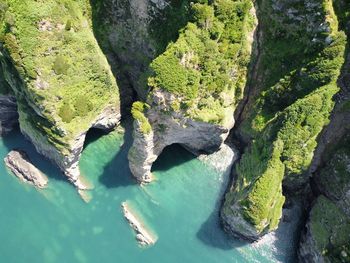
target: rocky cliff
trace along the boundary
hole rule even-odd
[[[332,153],[328,155],[327,163],[314,175],[314,180],[315,186],[318,196],[314,202],[310,211],[305,229],[301,241],[299,251],[299,258],[301,262],[350,262],[350,212],[349,208],[350,202],[350,167],[349,136],[345,135]]]
[[[92,2],[92,15],[94,23],[94,32],[111,65],[113,70],[117,76],[121,95],[122,109],[127,112],[135,98],[135,91],[138,98],[145,100],[148,92],[146,73],[152,60],[164,50],[168,42],[175,41],[178,35],[178,30],[188,21],[187,10],[190,4],[188,0],[175,1],[171,0],[131,0],[97,1]]]
[[[20,130],[36,147],[37,151],[54,162],[79,189],[84,187],[78,178],[80,174],[78,164],[87,131],[93,127],[105,129],[109,129],[118,124],[120,117],[118,90],[109,66],[93,35],[90,6],[87,1],[52,1],[40,2],[27,0],[22,2],[6,1],[0,1],[0,11],[1,61],[5,83],[17,99]]]
[[[0,136],[4,135],[11,131],[16,124],[18,124],[18,120],[17,105],[15,96],[11,93],[11,89],[8,84],[5,80],[5,73],[9,70],[6,63],[4,63],[4,54],[0,51],[0,113],[1,111],[0,118]]]
[[[10,95],[0,95],[0,113],[1,111],[0,120],[0,136],[5,134],[11,131],[16,124],[18,124],[18,117],[16,100],[14,96]]]
[[[194,13],[194,23],[189,23],[182,31],[178,39],[174,44],[170,44],[165,52],[159,56],[151,63],[148,84],[151,90],[145,104],[138,102],[133,105],[132,113],[135,119],[134,128],[134,142],[129,154],[129,160],[131,171],[140,182],[149,182],[151,178],[151,166],[165,147],[175,143],[180,144],[195,154],[206,153],[211,153],[219,149],[226,138],[234,124],[234,111],[243,95],[249,60],[252,49],[253,36],[255,27],[255,10],[250,1],[233,2],[229,1],[228,5],[233,9],[219,5],[194,4],[192,8]],[[240,17],[240,23],[232,25],[228,19],[233,16]],[[230,36],[233,30],[239,31],[236,39]],[[227,56],[224,51],[232,52],[233,57]],[[243,9],[243,14],[237,11]],[[211,57],[215,62],[210,62]]]
[[[308,171],[312,161],[317,144],[317,138],[327,123],[334,104],[332,97],[340,90],[336,82],[343,64],[346,36],[338,27],[338,20],[331,1],[320,1],[316,0],[300,5],[301,1],[262,1],[257,4],[260,35],[256,72],[252,76],[250,84],[250,95],[241,117],[237,133],[248,141],[248,146],[234,172],[235,181],[225,200],[221,215],[225,229],[234,235],[251,240],[259,239],[264,234],[277,228],[285,199],[285,193],[296,194],[308,189],[309,178]]]
[[[349,208],[350,202],[350,139],[349,135],[350,125],[350,112],[349,108],[350,96],[350,55],[347,51],[347,58],[338,81],[341,90],[336,97],[336,106],[332,114],[330,124],[325,128],[320,137],[318,147],[315,153],[315,157],[310,168],[312,179],[311,183],[315,198],[310,207],[306,226],[303,232],[298,254],[300,262],[350,262],[350,212]],[[338,1],[335,5],[340,22],[340,26],[349,34],[350,31],[349,16],[350,5],[344,1]]]

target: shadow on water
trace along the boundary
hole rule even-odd
[[[133,179],[128,163],[127,155],[133,141],[132,136],[132,123],[131,119],[127,119],[120,124],[124,128],[125,132],[123,135],[123,143],[117,153],[112,160],[112,161],[107,164],[104,168],[104,172],[99,178],[99,182],[108,188],[125,187],[131,185],[135,185],[137,182]]]
[[[201,226],[196,235],[198,239],[202,241],[206,245],[224,250],[230,250],[233,248],[241,247],[249,244],[248,242],[235,239],[230,237],[223,231],[222,226],[220,220],[220,211],[222,204],[223,198],[228,186],[229,182],[229,176],[230,170],[224,177],[224,181],[221,186],[219,195],[215,203],[215,209]]]
[[[226,191],[229,180],[229,170],[227,174],[224,178],[227,179],[221,184],[220,192],[215,203],[214,210],[207,219],[201,226],[197,233],[197,238],[206,245],[224,250],[230,250],[236,247],[240,247],[248,244],[249,243],[229,238],[223,230],[222,230],[219,219],[219,208],[221,207],[222,197]],[[179,166],[196,158],[194,155],[178,144],[174,144],[165,148],[157,160],[152,167],[152,171],[156,172],[161,171],[167,171],[174,167]]]
[[[36,167],[51,179],[63,181],[66,181],[66,179],[62,173],[51,161],[47,159],[42,155],[38,153],[32,143],[25,138],[21,133],[18,127],[13,130],[13,131],[6,135],[1,138],[5,147],[8,149],[8,152],[15,149],[24,150],[28,155],[32,163]]]

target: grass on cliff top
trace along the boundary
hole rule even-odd
[[[151,63],[151,76],[148,81],[150,89],[161,89],[177,95],[177,103],[181,105],[181,109],[185,111],[189,117],[201,121],[212,123],[225,123],[227,115],[226,108],[233,108],[242,97],[245,84],[250,55],[249,33],[254,29],[254,18],[250,12],[253,4],[250,0],[218,0],[211,4],[205,2],[192,4],[191,10],[193,19],[181,32],[177,41],[168,45],[167,50]]]
[[[323,256],[327,258],[330,262],[335,263],[350,262],[350,220],[335,204],[325,197],[321,195],[319,196],[310,213],[311,234],[315,241],[317,248]],[[347,254],[342,253],[343,251]]]
[[[90,124],[109,103],[118,106],[118,89],[108,64],[95,39],[91,27],[89,1],[85,0],[74,1],[70,0],[59,1],[55,0],[42,1],[26,0],[0,0],[0,16],[2,20],[0,34],[1,40],[12,58],[14,64],[25,84],[22,88],[12,86],[28,103],[33,106],[50,122],[49,126],[39,121],[35,125],[41,131],[61,140],[66,140],[89,128]],[[57,126],[67,131],[68,135],[62,139],[50,126]]]
[[[298,188],[308,179],[302,176],[311,163],[313,152],[317,144],[316,139],[321,130],[328,122],[329,115],[334,105],[332,98],[339,90],[336,83],[341,68],[344,62],[344,53],[346,42],[345,34],[333,26],[337,24],[333,10],[322,10],[323,18],[332,20],[330,32],[326,35],[318,36],[321,42],[311,41],[314,37],[306,32],[306,24],[298,25],[298,31],[293,32],[293,23],[283,23],[283,19],[288,19],[272,9],[270,1],[266,0],[259,3],[263,15],[262,28],[264,35],[262,46],[261,68],[259,73],[263,82],[257,83],[260,93],[256,99],[256,103],[243,124],[244,132],[253,138],[251,145],[244,153],[237,167],[237,182],[228,199],[230,203],[237,202],[241,204],[243,216],[259,231],[269,223],[272,229],[277,223],[283,206],[277,206],[283,198],[276,194],[284,179],[286,186]],[[282,34],[290,41],[288,49],[284,41],[279,40]],[[293,40],[298,34],[302,34],[297,43]],[[319,5],[324,8],[331,8],[328,0],[326,5]],[[328,37],[332,39],[331,44],[324,42]],[[269,190],[269,185],[273,186],[274,191]],[[299,7],[301,14],[306,10]],[[298,52],[305,49],[303,53]]]

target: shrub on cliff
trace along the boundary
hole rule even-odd
[[[68,61],[67,60],[64,56],[60,55],[58,55],[55,60],[55,61],[53,65],[53,70],[54,70],[56,74],[67,74],[69,67]]]
[[[68,103],[64,103],[61,107],[59,111],[59,115],[61,118],[63,122],[70,123],[73,119],[75,117],[75,113],[73,108]]]
[[[133,118],[138,121],[139,125],[140,125],[140,129],[143,134],[148,134],[151,132],[152,128],[149,122],[144,113],[147,109],[148,108],[146,104],[142,102],[138,101],[133,103],[131,111]]]

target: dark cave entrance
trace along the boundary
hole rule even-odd
[[[152,172],[162,171],[166,171],[174,167],[179,166],[196,158],[196,156],[184,148],[181,144],[175,143],[165,147],[152,166]]]
[[[111,131],[95,128],[91,128],[87,131],[84,143],[84,145],[83,149],[84,149],[90,144],[96,141],[103,136],[108,134]]]

